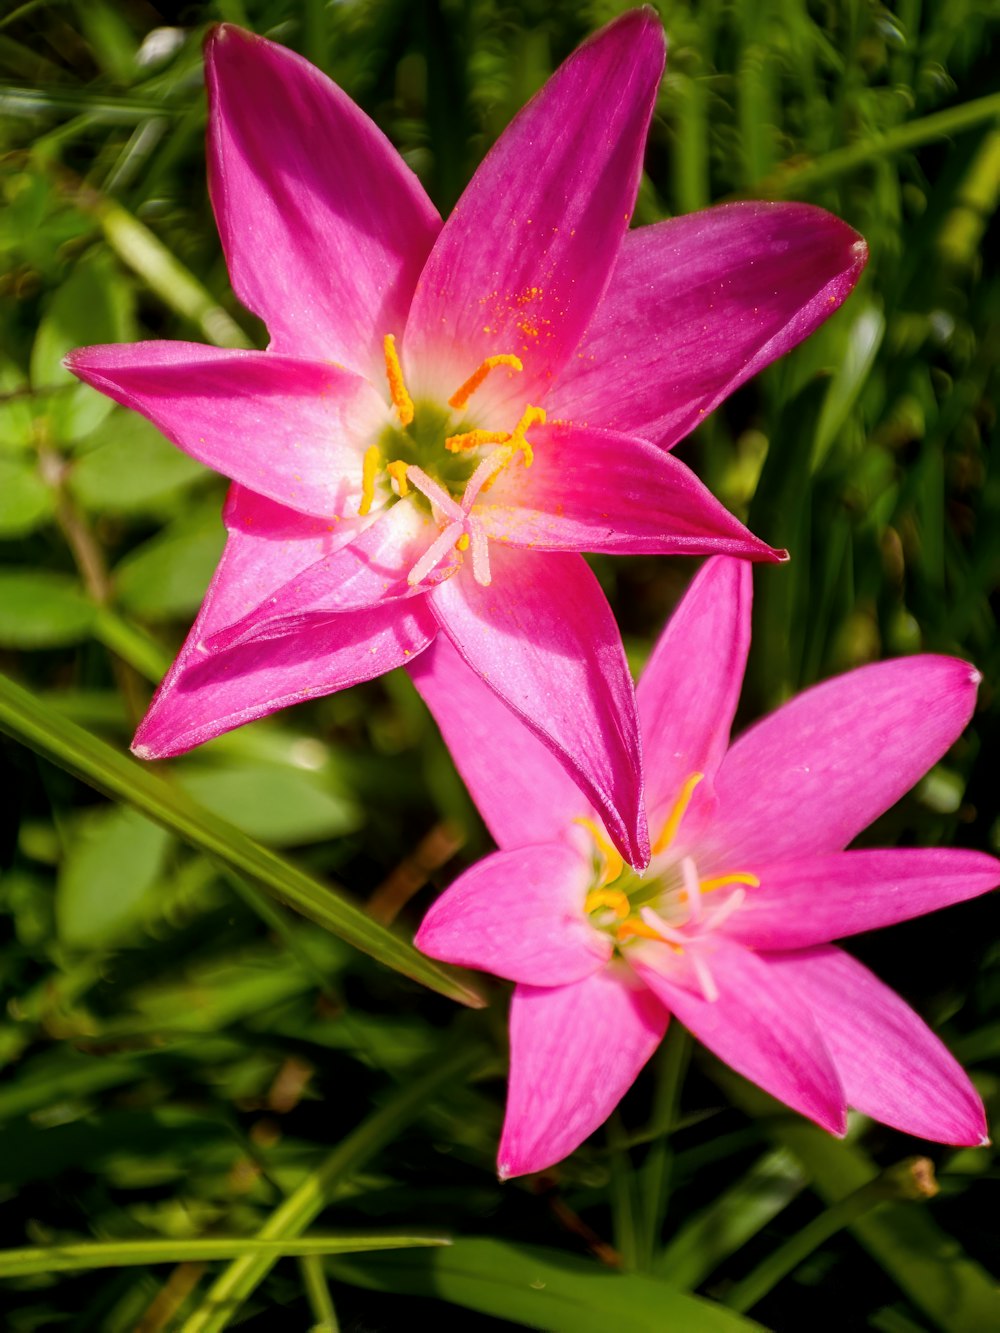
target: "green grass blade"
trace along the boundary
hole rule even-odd
[[[181,838],[254,880],[280,901],[293,908],[383,964],[447,996],[473,1006],[482,1005],[482,997],[454,973],[434,963],[331,889],[191,800],[182,790],[66,719],[47,704],[5,676],[0,676],[0,729],[116,800],[126,802]]]
[[[817,187],[859,168],[892,156],[1000,119],[1000,93],[995,93],[902,124],[882,133],[870,133],[856,142],[836,149],[810,162],[779,170],[753,188],[749,193],[766,196],[812,193]]]
[[[152,1239],[71,1243],[0,1250],[0,1279],[34,1274],[198,1261],[205,1262],[242,1258],[265,1259],[271,1262],[286,1256],[312,1256],[451,1244],[447,1237],[411,1235],[371,1235],[363,1234],[266,1240],[242,1237],[217,1237],[193,1239]]]
[[[382,1147],[396,1137],[439,1091],[468,1074],[483,1058],[482,1047],[464,1045],[450,1059],[436,1060],[428,1073],[403,1085],[393,1098],[350,1133],[315,1171],[277,1208],[259,1232],[259,1239],[285,1242],[299,1235],[327,1205],[338,1185],[365,1164]],[[219,1333],[261,1282],[275,1262],[274,1255],[247,1255],[236,1260],[215,1282],[200,1305],[183,1325],[182,1333]]]
[[[507,1243],[485,1238],[459,1238],[441,1262],[431,1261],[354,1262],[335,1261],[331,1269],[340,1280],[381,1291],[436,1298],[531,1328],[591,1333],[627,1330],[631,1333],[664,1333],[664,1329],[687,1333],[743,1333],[761,1327],[722,1307],[680,1291],[665,1282],[645,1275],[616,1273],[573,1255],[541,1247]]]
[[[937,1225],[929,1210],[906,1203],[894,1203],[854,1220],[850,1228],[865,1249],[919,1309],[947,1333],[980,1333],[983,1329],[1000,1327],[1000,1294],[992,1277]],[[713,1065],[710,1074],[736,1104],[764,1120],[768,1133],[792,1152],[807,1172],[814,1189],[827,1204],[835,1204],[869,1184],[879,1175],[877,1167],[859,1146],[840,1141],[791,1113],[765,1094],[727,1071]]]

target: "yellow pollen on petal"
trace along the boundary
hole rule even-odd
[[[588,817],[578,817],[573,822],[581,825],[590,833],[604,861],[605,868],[600,883],[599,887],[611,883],[618,878],[624,868],[624,861],[620,854],[596,823]]]
[[[409,487],[406,479],[407,465],[403,460],[395,460],[387,464],[386,470],[390,476],[397,483],[399,498],[405,498],[409,492]]]
[[[508,432],[500,432],[481,429],[476,429],[448,437],[444,441],[446,450],[455,453],[467,451],[489,444],[505,444],[512,438]]]
[[[699,772],[693,772],[685,781],[667,819],[663,829],[652,849],[654,856],[667,849],[675,837],[695,789],[705,775]]]
[[[750,872],[735,872],[721,876],[700,881],[700,888],[702,892],[709,892],[732,884],[737,885],[744,885],[754,888],[761,886],[759,878]]]
[[[636,937],[655,940],[663,942],[663,937],[653,928],[637,917],[631,917],[620,924],[616,931],[617,941],[622,942],[632,937]]]
[[[455,544],[455,549],[463,552],[469,548],[470,542],[470,537],[468,533],[463,533],[458,539]]]
[[[589,914],[603,907],[610,907],[619,919],[623,920],[628,917],[630,909],[628,897],[620,891],[605,889],[597,889],[588,892],[584,905],[585,911]]]
[[[363,461],[362,498],[358,512],[360,516],[366,516],[370,510],[374,497],[374,490],[375,480],[380,469],[382,458],[380,450],[377,446],[373,445],[366,450]]]
[[[484,381],[492,370],[502,365],[520,373],[523,369],[523,364],[516,355],[501,354],[486,358],[476,370],[447,401],[453,409],[461,409],[465,407],[469,399]]]
[[[412,423],[414,416],[414,403],[405,386],[400,361],[395,345],[394,335],[386,334],[383,341],[386,372],[392,402],[398,414],[401,424],[405,427]]]

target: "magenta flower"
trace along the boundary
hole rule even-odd
[[[350,685],[411,661],[443,632],[462,658],[571,770],[622,852],[640,863],[649,850],[639,789],[636,707],[617,628],[597,583],[578,552],[728,554],[773,561],[781,555],[750,534],[668,450],[734,388],[807,335],[846,298],[867,258],[863,240],[836,218],[805,205],[733,204],[629,233],[644,143],[664,62],[663,33],[650,10],[635,10],[603,30],[568,59],[494,146],[445,225],[385,137],[336,86],[299,56],[226,24],[214,30],[207,47],[210,188],[233,287],[271,333],[267,352],[228,351],[174,341],[95,347],[74,352],[66,363],[82,380],[148,417],[180,447],[235,481],[224,514],[229,540],[198,619],[136,735],[134,751],[145,758],[172,755],[288,704]]]
[[[464,873],[431,908],[415,941],[431,957],[486,970],[516,982],[511,1008],[509,1102],[498,1159],[501,1178],[542,1169],[566,1156],[609,1115],[660,1041],[672,1014],[731,1067],[833,1133],[843,1133],[847,1105],[908,1133],[948,1143],[978,1145],[987,1141],[982,1103],[954,1058],[905,1002],[830,940],[909,918],[982,893],[1000,883],[1000,860],[974,851],[937,849],[841,850],[898,798],[954,743],[972,713],[979,676],[966,662],[921,655],[867,666],[810,689],[728,743],[749,644],[751,579],[748,565],[722,556],[705,564],[654,650],[637,691],[646,756],[645,789],[654,856],[644,876],[623,865],[599,822],[547,750],[509,717],[442,639],[412,668],[500,849]]]

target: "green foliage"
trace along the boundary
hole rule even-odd
[[[684,1051],[668,1046],[624,1104],[610,1143],[596,1138],[545,1180],[497,1184],[492,1168],[503,1105],[504,1001],[500,988],[435,967],[406,942],[434,892],[489,847],[445,750],[406,679],[387,679],[299,707],[155,769],[125,758],[131,732],[197,608],[220,546],[222,485],[144,422],[77,383],[60,364],[70,347],[150,336],[261,346],[265,334],[230,294],[205,190],[200,40],[212,21],[241,21],[318,61],[376,118],[446,210],[509,118],[581,38],[627,6],[617,0],[429,0],[425,3],[219,0],[183,10],[184,27],[165,27],[153,7],[74,0],[10,6],[0,17],[0,699],[7,818],[0,836],[0,1065],[0,1266],[4,1328],[179,1329],[410,1326],[418,1310],[436,1327],[655,1328],[746,1328],[727,1299],[770,1328],[984,1329],[996,1325],[995,1154],[933,1148],[941,1194],[924,1204],[886,1193],[913,1142],[860,1121],[841,1145],[698,1058],[679,1093]],[[997,0],[860,5],[783,0],[662,0],[670,51],[635,217],[641,224],[731,197],[801,198],[834,210],[868,237],[872,260],[850,304],[804,345],[739,393],[680,447],[713,491],[793,560],[760,576],[743,722],[813,681],[868,660],[925,650],[963,655],[984,672],[979,714],[947,760],[872,831],[871,842],[998,847],[1000,491],[991,438],[998,412],[996,218],[1000,179]],[[1000,960],[988,902],[858,942],[858,952],[919,1008],[968,1064],[993,1112],[1000,1099]],[[684,561],[597,562],[637,663],[691,576]],[[424,1243],[440,1235],[453,1246],[331,1259],[337,1249]],[[435,993],[492,1005],[474,1014]]]

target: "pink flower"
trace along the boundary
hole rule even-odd
[[[551,753],[511,720],[442,639],[412,669],[500,849],[464,873],[429,911],[415,943],[434,958],[487,970],[516,982],[510,1017],[511,1061],[507,1112],[499,1155],[501,1177],[543,1169],[567,1155],[608,1116],[660,1041],[672,1014],[731,1067],[835,1134],[843,1132],[847,1105],[906,1132],[947,1143],[977,1145],[987,1141],[983,1107],[967,1078],[943,1044],[899,997],[830,940],[903,920],[982,893],[1000,883],[1000,861],[974,851],[937,849],[841,850],[897,799],[954,743],[972,713],[979,676],[966,662],[920,655],[864,667],[804,692],[728,744],[750,639],[750,566],[720,556],[702,569],[653,652],[637,691],[646,754],[645,789],[654,856],[643,877],[625,865]]]
[[[580,552],[727,553],[766,561],[782,556],[746,531],[668,451],[731,390],[815,329],[848,295],[867,257],[863,240],[831,215],[805,205],[735,204],[628,232],[641,169],[643,146],[665,60],[662,30],[650,10],[633,10],[578,49],[508,128],[443,226],[418,182],[375,126],[320,72],[293,53],[225,24],[214,31],[207,48],[210,188],[233,287],[271,333],[267,352],[229,351],[179,342],[93,347],[72,353],[66,364],[87,383],[145,415],[184,450],[235,481],[224,514],[229,540],[200,615],[136,735],[134,751],[145,758],[172,755],[288,704],[350,685],[411,661],[442,633],[466,662],[572,771],[623,853],[640,862],[649,850],[636,776],[639,758],[635,700],[614,618]]]

